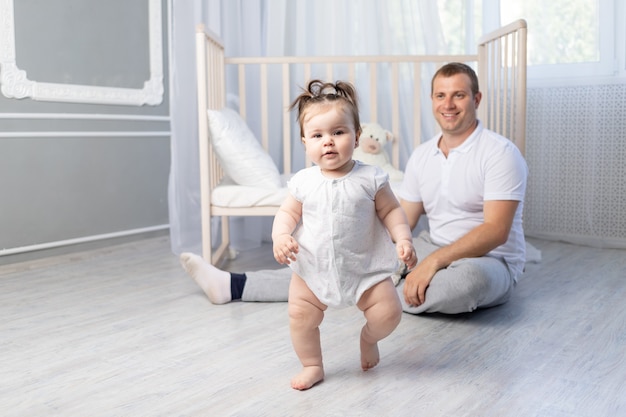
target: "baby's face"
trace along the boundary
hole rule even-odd
[[[350,171],[352,167],[352,156],[358,141],[357,134],[353,120],[348,112],[339,105],[314,105],[309,108],[303,122],[304,137],[302,139],[305,145],[306,152],[311,161],[320,167],[322,172],[336,176],[341,176]]]

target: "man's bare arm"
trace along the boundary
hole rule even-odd
[[[438,249],[425,258],[420,260],[418,266],[406,276],[404,291],[405,301],[411,305],[419,305],[424,302],[426,290],[435,273],[439,270],[445,268],[453,262],[459,259],[484,256],[489,252],[507,241],[513,221],[519,202],[511,200],[499,200],[495,201],[485,201],[484,206],[484,223],[472,230],[455,242]]]

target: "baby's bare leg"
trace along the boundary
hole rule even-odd
[[[362,329],[360,341],[361,357],[361,365],[363,370],[371,369],[377,365],[380,357],[377,342],[391,334],[400,322],[402,311],[402,306],[395,287],[390,277],[389,278],[371,288],[362,295],[357,305],[364,313],[366,319],[366,323]]]
[[[324,376],[321,348],[319,325],[321,324],[326,306],[322,304],[298,275],[293,274],[290,285],[289,294],[289,310],[291,338],[295,351],[303,366],[302,371],[291,380],[292,389],[305,390],[310,388],[317,383],[323,380]]]

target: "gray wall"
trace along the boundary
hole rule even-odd
[[[0,95],[0,251],[32,246],[54,244],[62,241],[89,239],[102,234],[119,234],[163,228],[168,223],[167,200],[167,185],[170,162],[170,125],[169,121],[167,1],[162,0],[163,101],[156,105],[127,105],[74,103],[11,98]],[[148,25],[148,1],[109,0],[105,1],[59,0],[51,3],[31,0],[14,0],[15,45],[17,66],[26,71],[29,79],[45,82],[139,89],[150,76]]]

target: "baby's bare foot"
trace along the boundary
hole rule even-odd
[[[291,381],[291,385],[293,389],[302,390],[306,390],[312,387],[316,384],[320,382],[324,379],[324,374],[323,367],[319,366],[305,366],[299,374],[294,377]]]
[[[380,357],[377,343],[372,344],[365,342],[362,336],[360,341],[361,357],[361,362],[362,370],[366,371],[374,367],[379,363]]]

